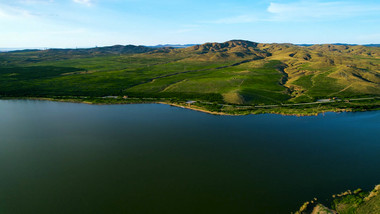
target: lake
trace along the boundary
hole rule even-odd
[[[289,213],[296,210],[306,201],[318,197],[322,203],[332,195],[350,189],[362,188],[368,190],[380,183],[380,111],[353,113],[327,113],[319,116],[301,117],[265,114],[244,116],[216,116],[181,108],[158,104],[114,105],[93,105],[26,100],[0,100],[0,213],[8,214],[29,213],[47,214],[68,213],[163,213],[167,214],[202,213]]]

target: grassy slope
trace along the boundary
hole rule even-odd
[[[119,96],[174,99],[178,101],[185,101],[189,99],[228,104],[247,105],[266,105],[287,103],[311,102],[323,98],[339,97],[343,98],[358,97],[371,97],[380,95],[380,48],[355,46],[319,45],[308,47],[302,47],[285,44],[260,44],[244,41],[231,41],[224,43],[212,43],[181,49],[159,49],[151,51],[142,47],[136,48],[109,47],[105,49],[70,51],[55,50],[5,53],[0,53],[0,95],[10,97],[34,97],[79,96],[97,97],[114,95]],[[137,50],[138,54],[129,53]]]
[[[356,209],[356,213],[359,214],[361,214],[380,213],[380,195],[378,195],[376,196],[367,202],[366,202],[362,204]]]
[[[307,202],[301,207],[299,211],[295,212],[297,214],[308,214],[317,213],[318,210],[320,214],[332,214],[336,213],[343,214],[375,214],[380,213],[380,195],[379,193],[380,189],[380,185],[378,185],[370,192],[364,192],[360,189],[356,190],[352,192],[349,190],[343,193],[333,196],[334,200],[332,202],[331,208],[315,203],[317,201]],[[320,209],[320,207],[324,207],[324,209]]]

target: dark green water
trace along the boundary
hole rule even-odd
[[[358,187],[369,189],[380,182],[380,112],[346,113],[329,113],[315,117],[301,117],[274,115],[228,116],[215,116],[184,109],[155,104],[98,106],[40,101],[10,101],[0,100],[0,214],[108,213],[163,213],[167,214],[200,213],[289,213],[296,210],[305,201],[316,197],[323,199],[333,194]]]

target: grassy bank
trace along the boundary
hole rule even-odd
[[[268,113],[273,114],[291,115],[306,116],[317,115],[321,113],[330,112],[352,112],[361,111],[380,110],[380,98],[375,98],[363,100],[345,100],[327,103],[304,104],[300,103],[288,106],[284,105],[255,106],[223,104],[215,102],[193,101],[190,102],[177,99],[157,98],[125,98],[116,96],[111,98],[109,97],[72,97],[0,97],[2,99],[24,99],[45,100],[61,102],[81,103],[99,105],[122,104],[140,104],[155,103],[166,104],[178,107],[181,107],[216,115],[237,115],[260,114]]]
[[[380,185],[377,185],[373,190],[368,192],[358,189],[353,191],[349,190],[345,192],[338,194],[332,196],[331,203],[329,206],[321,205],[316,199],[305,203],[295,214],[312,214],[316,213],[323,214],[337,214],[335,213],[344,214],[375,214],[380,213]]]

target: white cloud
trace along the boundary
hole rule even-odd
[[[30,19],[35,17],[33,14],[26,10],[15,7],[12,7],[5,5],[0,4],[0,20],[17,20]]]
[[[337,18],[355,16],[363,15],[367,15],[372,13],[375,14],[380,12],[380,5],[368,5],[358,4],[347,2],[338,1],[334,2],[303,1],[288,3],[271,3],[267,9],[267,11],[275,16],[275,20],[279,21],[283,20],[286,21],[294,19],[311,18]]]
[[[380,13],[380,4],[373,3],[371,4],[366,4],[351,2],[336,1],[324,2],[316,0],[306,1],[308,0],[302,0],[297,2],[285,3],[277,3],[271,2],[267,8],[265,13],[260,12],[252,13],[246,13],[214,20],[204,21],[200,23],[213,24],[239,24],[263,22],[272,22],[295,21],[326,20],[332,20],[351,17],[366,16],[378,16]]]
[[[7,14],[4,10],[3,12],[0,8],[0,18],[2,19],[9,18],[9,14]]]
[[[76,3],[83,4],[89,6],[90,6],[94,3],[93,2],[92,0],[72,0]]]
[[[20,0],[19,3],[24,4],[41,4],[48,3],[52,3],[55,1],[53,0]]]

